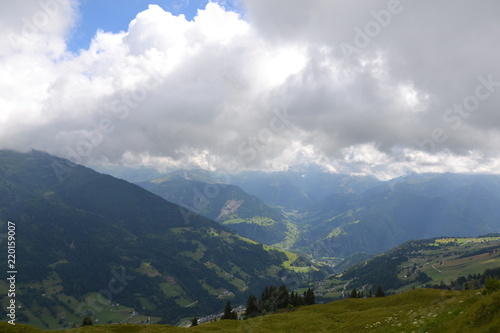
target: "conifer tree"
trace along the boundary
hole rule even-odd
[[[237,317],[237,313],[234,311],[233,310],[229,301],[226,304],[225,308],[224,313],[221,319],[223,320],[228,319],[238,319]]]
[[[93,325],[93,321],[91,317],[89,316],[85,316],[82,322],[82,326],[88,326]]]
[[[260,311],[258,305],[257,300],[255,296],[251,295],[248,299],[247,301],[245,314],[245,318],[251,318],[260,315]]]
[[[375,297],[384,297],[385,295],[384,291],[383,291],[381,286],[379,285],[376,292]]]
[[[232,319],[232,308],[229,300],[226,304],[224,311],[224,313],[221,319],[225,320],[228,319]]]
[[[304,304],[307,305],[311,305],[315,304],[315,296],[313,291],[310,287],[305,293],[304,291]]]
[[[280,309],[288,307],[288,306],[290,302],[290,298],[289,293],[285,285],[281,285],[278,290],[277,298],[278,300],[277,305]]]

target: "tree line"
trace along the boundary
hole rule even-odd
[[[285,285],[281,285],[280,287],[274,286],[267,286],[261,294],[260,299],[253,295],[249,295],[246,305],[246,309],[242,319],[247,319],[263,315],[270,314],[287,309],[292,309],[301,306],[308,305],[312,305],[316,303],[313,289],[309,288],[301,294],[298,292],[289,292]],[[238,320],[238,315],[232,308],[229,300],[226,304],[221,320]],[[196,326],[198,323],[198,319],[196,316],[192,321],[191,326]]]
[[[362,290],[358,290],[355,288],[351,291],[350,298],[364,298],[365,296],[363,291]],[[385,293],[380,285],[379,285],[376,291],[375,296],[376,297],[385,297]],[[373,297],[373,293],[371,289],[370,289],[368,295],[365,297],[371,298],[369,297]]]
[[[314,291],[310,288],[309,288],[301,294],[297,292],[289,292],[284,284],[279,287],[275,286],[266,287],[259,298],[258,298],[253,295],[249,296],[246,306],[246,310],[244,316],[245,319],[277,312],[282,309],[289,309],[305,305],[311,305],[315,304],[315,298]]]

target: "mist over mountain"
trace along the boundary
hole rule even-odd
[[[268,205],[282,212],[289,222],[288,232],[293,231],[294,237],[286,246],[318,259],[324,257],[346,257],[359,252],[374,254],[382,252],[409,240],[443,236],[474,236],[500,231],[500,222],[498,218],[500,211],[500,176],[469,174],[415,174],[386,181],[380,181],[372,177],[342,175],[329,173],[318,167],[311,167],[281,172],[243,172],[230,176],[229,181],[262,200]],[[192,172],[183,170],[166,176],[167,182],[157,180],[158,184],[149,183],[148,187],[156,187],[156,192],[174,202],[185,200],[184,205],[193,204],[194,197],[207,199],[203,193],[217,178],[217,173],[203,172]],[[227,194],[213,192],[209,202],[218,204],[217,209],[213,209],[209,216],[216,220],[224,204],[228,199]],[[276,219],[270,210],[259,210],[258,205],[253,205],[251,211],[256,215],[267,216]],[[263,241],[258,235],[250,233],[245,235]],[[226,183],[226,191],[233,187]],[[174,181],[175,175],[183,180]],[[272,230],[279,236],[280,231]],[[189,192],[189,199],[184,195]]]
[[[319,166],[310,165],[306,167],[298,168],[283,172],[273,172],[247,171],[231,176],[230,181],[239,186],[247,192],[255,195],[271,206],[276,207],[281,207],[286,210],[302,210],[334,193],[360,193],[379,184],[379,180],[373,177],[367,176],[352,176],[328,172],[326,172]]]
[[[299,223],[307,225],[313,252],[344,256],[357,252],[378,253],[398,245],[407,240],[435,237],[446,235],[453,236],[474,236],[500,231],[500,221],[498,217],[500,212],[500,176],[491,175],[426,174],[398,178],[381,184],[361,194],[343,195],[335,194],[312,206]]]

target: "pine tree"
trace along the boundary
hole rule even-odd
[[[290,295],[290,303],[292,306],[293,307],[297,306],[297,302],[298,302],[296,298],[296,296],[294,292],[291,292]]]
[[[271,293],[270,288],[266,286],[264,290],[261,294],[261,298],[262,302],[266,302],[270,297]]]
[[[198,324],[198,319],[199,318],[195,317],[192,319],[191,327],[197,326]]]
[[[86,326],[93,325],[93,321],[91,317],[89,316],[85,316],[82,322],[82,326]]]
[[[305,292],[304,293],[304,304],[307,305],[311,305],[315,304],[315,298],[314,291],[310,288]]]
[[[287,308],[290,302],[290,298],[289,293],[285,285],[281,285],[279,288],[277,297],[278,299],[277,305],[279,309],[286,308]]]
[[[384,291],[383,291],[381,286],[379,285],[376,292],[375,297],[384,297],[385,295]]]
[[[232,309],[230,302],[228,301],[226,304],[224,311],[224,313],[221,319],[230,319],[231,315]]]
[[[357,291],[355,287],[351,292],[350,297],[351,298],[357,298]]]
[[[226,304],[225,308],[224,313],[221,319],[225,320],[226,319],[237,319],[237,313],[233,311],[231,305],[229,301]]]
[[[257,300],[255,296],[251,295],[248,299],[247,301],[245,314],[245,318],[250,318],[255,317],[260,315],[260,311],[258,305]]]

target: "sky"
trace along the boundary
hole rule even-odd
[[[197,9],[204,9],[208,1],[200,0],[182,0],[172,1],[164,0],[153,2],[146,0],[106,0],[102,1],[92,0],[82,0],[77,3],[78,9],[78,18],[74,24],[72,34],[68,40],[67,45],[68,50],[72,52],[77,52],[81,49],[88,49],[94,36],[98,30],[115,33],[128,30],[129,23],[135,18],[138,13],[148,9],[148,4],[155,4],[175,15],[184,15],[187,20],[193,20],[197,13]],[[231,6],[231,3],[224,3],[225,6]]]
[[[383,179],[426,172],[500,173],[500,2],[493,0],[474,1],[466,0],[364,0],[356,1],[324,0],[245,0],[223,1],[181,0],[176,1],[110,0],[22,0],[0,2],[0,149],[42,150],[84,165],[152,166],[161,170],[173,168],[202,168],[232,173],[244,170],[286,170],[297,165],[318,164],[330,172],[370,175]]]

